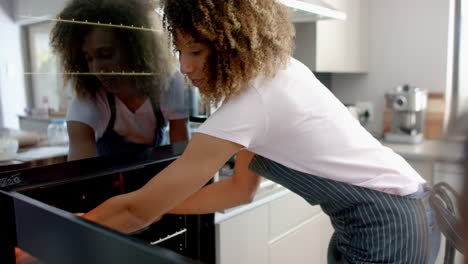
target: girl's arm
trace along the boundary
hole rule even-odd
[[[189,137],[188,134],[188,119],[186,118],[184,119],[170,120],[169,122],[169,126],[170,142],[171,144],[179,142],[188,141]]]
[[[150,224],[156,220],[162,215],[185,200],[192,194],[206,184],[231,156],[239,151],[243,147],[235,143],[199,133],[196,133],[180,158],[175,161],[154,177],[144,186],[136,191],[127,194],[116,196],[106,201],[83,216],[83,217],[119,231],[128,233],[138,230]]]
[[[255,194],[260,182],[260,176],[249,170],[248,167],[254,155],[253,153],[246,150],[241,150],[237,155],[234,171],[234,175],[212,184],[206,186],[192,195],[186,200],[173,209],[167,212],[173,214],[202,214],[214,212],[251,202]]]
[[[95,140],[94,129],[87,125],[83,123],[75,121],[67,121],[67,127],[69,138],[69,146],[68,161],[76,160],[81,159],[93,157],[97,156],[96,144]]]

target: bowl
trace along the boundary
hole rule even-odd
[[[6,161],[12,159],[16,157],[19,146],[18,140],[17,139],[13,137],[9,137],[5,136],[6,137],[0,137],[0,161]]]

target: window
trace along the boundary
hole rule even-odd
[[[37,109],[49,108],[55,112],[64,112],[69,98],[69,93],[64,88],[63,75],[59,74],[61,70],[58,59],[52,51],[49,41],[50,39],[50,32],[54,24],[53,22],[42,22],[44,23],[33,24],[26,27],[27,49],[29,55],[26,64],[26,78],[28,82],[27,88],[30,98],[28,98],[30,108]]]

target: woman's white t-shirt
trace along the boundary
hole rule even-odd
[[[126,138],[135,143],[153,145],[156,128],[156,119],[151,102],[149,98],[134,112],[130,111],[123,102],[116,97],[115,98],[116,119],[114,125],[114,131],[118,134]],[[96,102],[91,99],[74,97],[67,111],[67,121],[77,121],[88,125],[94,129],[96,141],[102,136],[106,129],[110,119],[111,113],[105,90],[100,90],[96,95]],[[166,120],[175,120],[189,118],[188,86],[180,73],[177,72],[171,80],[168,90],[161,95],[161,112]]]
[[[279,71],[273,79],[258,78],[250,83],[246,90],[238,96],[232,98],[223,105],[198,128],[198,132],[240,144],[255,153],[295,170],[330,179],[393,194],[404,195],[416,192],[419,185],[425,181],[402,157],[383,145],[365,130],[346,108],[314,75],[307,67],[292,57],[287,68]]]

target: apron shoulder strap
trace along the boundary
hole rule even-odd
[[[150,94],[149,97],[153,110],[153,112],[156,118],[156,122],[155,141],[155,146],[159,146],[162,142],[164,130],[166,124],[164,116],[163,116],[159,102],[154,96],[155,95]]]
[[[113,94],[107,93],[107,98],[110,109],[111,114],[110,119],[107,126],[106,131],[110,129],[111,130],[113,129],[115,122],[116,117],[116,113],[115,98]]]

